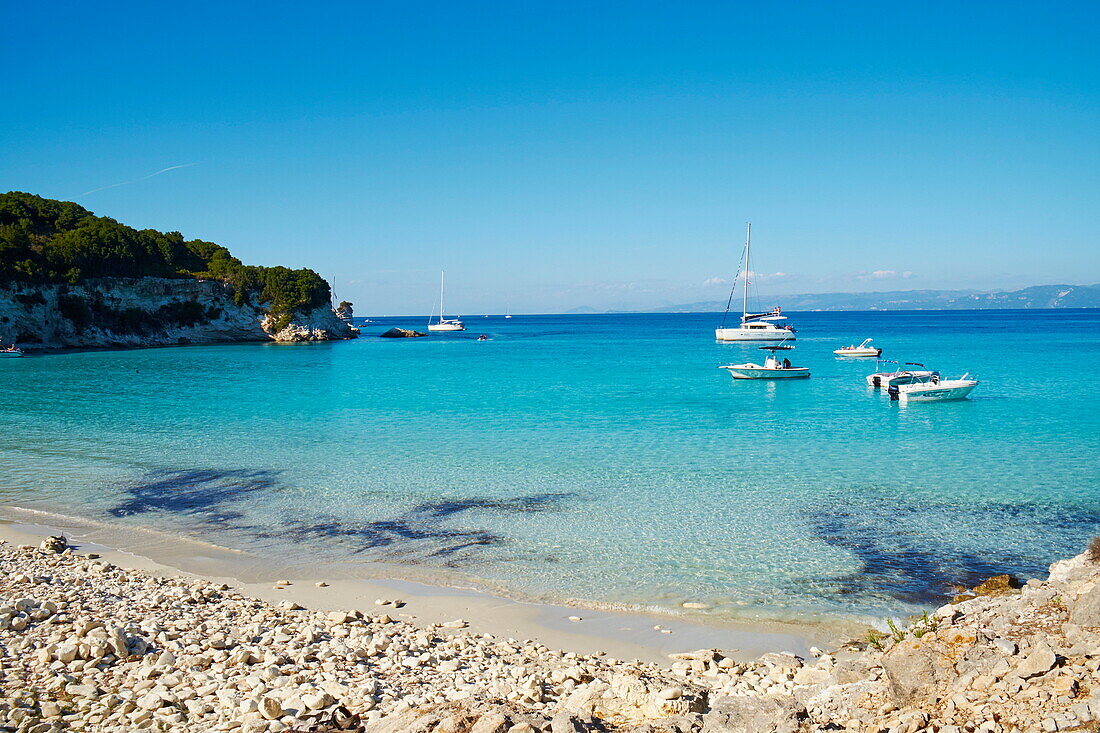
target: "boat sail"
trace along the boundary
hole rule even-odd
[[[465,327],[462,321],[457,319],[445,319],[444,308],[445,272],[441,271],[440,310],[439,311],[438,320],[434,322],[430,319],[427,328],[430,331],[464,331]]]
[[[736,275],[721,325],[715,331],[715,338],[720,341],[778,341],[795,340],[794,329],[790,326],[778,322],[786,320],[778,306],[770,311],[759,313],[749,313],[748,288],[750,282],[751,222],[747,226],[745,247],[743,253],[743,264]],[[727,328],[726,323],[738,282],[743,280],[743,306],[740,326]]]

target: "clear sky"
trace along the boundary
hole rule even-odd
[[[1100,280],[1100,2],[728,2],[90,3],[7,3],[0,28],[0,187],[70,200],[134,226],[170,230],[224,244],[247,263],[309,266],[336,281],[338,295],[356,302],[359,314],[426,313],[436,299],[439,269],[448,270],[448,312],[555,312],[578,306],[631,309],[724,298],[738,260],[745,221],[752,219],[761,293],[998,287]]]

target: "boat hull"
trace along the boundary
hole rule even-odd
[[[872,357],[876,358],[881,356],[882,350],[877,348],[875,349],[853,349],[849,350],[843,349],[834,350],[834,355],[845,357]]]
[[[731,328],[719,328],[715,330],[716,340],[721,341],[753,342],[776,341],[792,341],[796,338],[793,332],[782,329],[753,329]]]
[[[0,351],[0,358],[19,358],[23,356],[23,353],[20,351]]]
[[[447,332],[466,331],[464,325],[458,324],[432,324],[427,327],[428,331]]]
[[[719,367],[727,370],[733,379],[763,379],[767,380],[808,378],[810,374],[809,369],[796,367],[786,368],[768,368],[753,364],[743,364]]]
[[[916,402],[933,402],[954,401],[966,399],[970,393],[979,383],[975,380],[945,380],[936,384],[924,383],[905,385],[899,387],[898,397],[901,403]]]

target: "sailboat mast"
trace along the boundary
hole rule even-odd
[[[751,271],[750,262],[751,228],[751,222],[747,222],[747,226],[745,252],[745,261],[743,279],[744,277],[743,290],[743,321],[748,312],[747,306],[749,279],[749,275]]]
[[[441,271],[441,284],[440,307],[440,322],[444,321],[444,285],[445,271]]]

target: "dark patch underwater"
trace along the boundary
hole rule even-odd
[[[887,500],[872,502],[864,500],[856,509],[836,505],[810,512],[810,525],[824,543],[850,551],[859,561],[859,569],[851,573],[822,579],[828,589],[840,595],[871,595],[924,605],[942,602],[956,593],[959,586],[972,587],[992,576],[1007,573],[1026,578],[1045,576],[1049,562],[1077,551],[1100,528],[1100,511],[1096,508],[995,503],[965,506],[931,503],[913,504]],[[979,552],[951,545],[935,532],[936,527],[955,523],[966,523],[987,535],[1003,534],[1006,538],[1004,550]],[[1050,557],[1029,551],[1028,543],[1008,539],[1017,523],[1023,528],[1039,528],[1061,538],[1068,547],[1065,554]]]
[[[106,511],[112,516],[125,517],[154,512],[163,512],[191,518],[203,524],[265,540],[289,540],[300,546],[321,549],[334,542],[356,554],[368,554],[375,559],[398,559],[408,562],[429,562],[453,567],[477,562],[476,549],[505,545],[508,537],[482,528],[456,528],[445,526],[448,520],[461,516],[486,511],[522,514],[560,510],[562,503],[573,496],[568,493],[544,493],[510,498],[482,497],[445,498],[416,505],[393,517],[362,523],[354,523],[321,514],[315,517],[286,517],[262,526],[247,521],[245,513],[234,507],[256,495],[284,490],[279,481],[279,472],[272,470],[204,470],[166,470],[150,472],[140,481],[123,489],[124,499]]]

